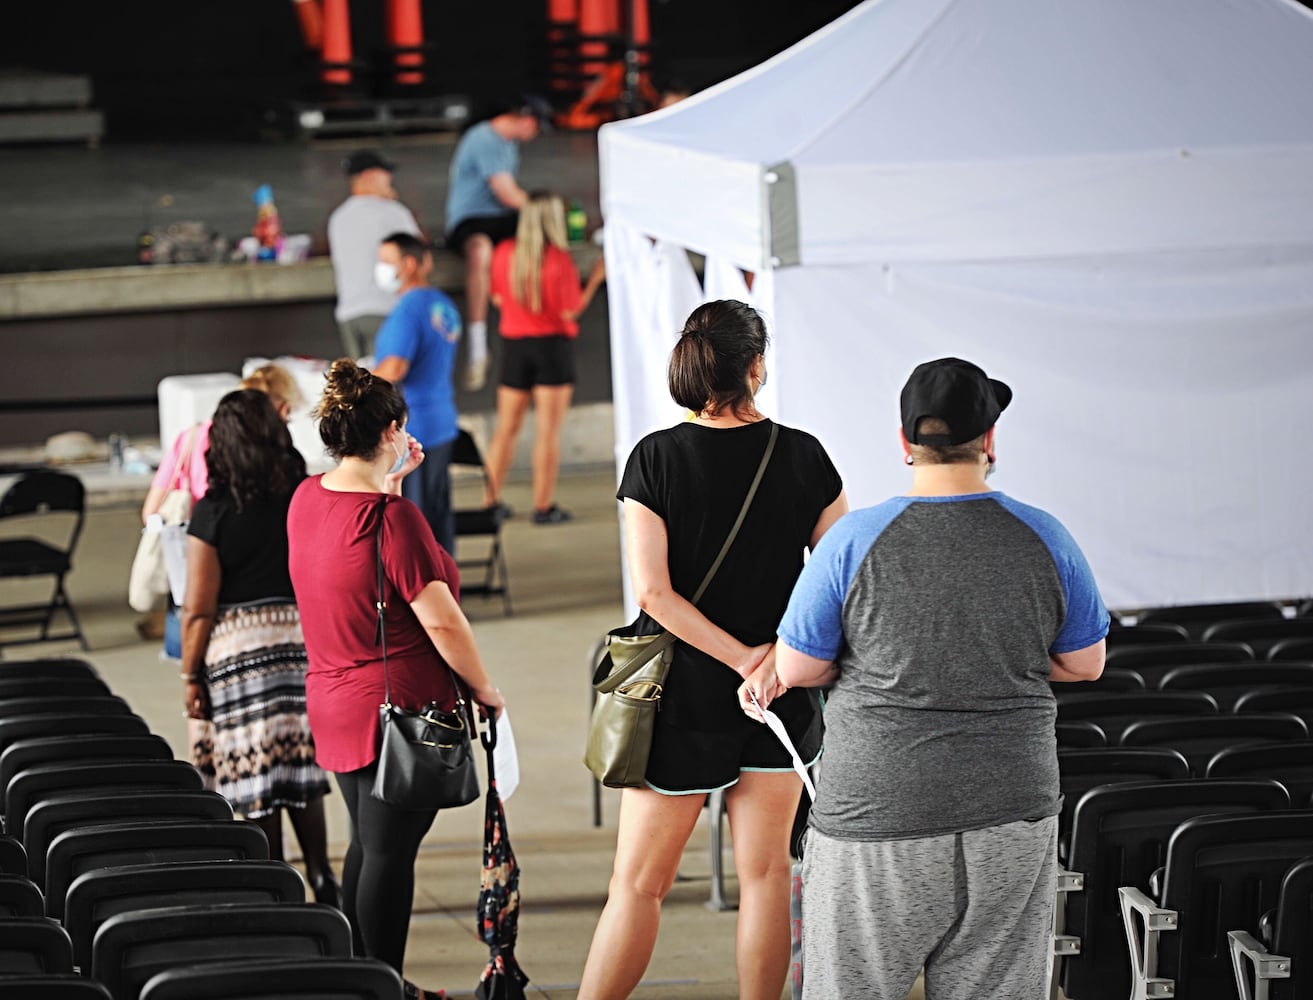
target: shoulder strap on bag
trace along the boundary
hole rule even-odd
[[[696,605],[715,576],[732,545],[752,504],[773,453],[778,435],[778,424],[772,422],[768,443],[735,521],[716,557],[689,602]],[[661,636],[647,647],[648,655],[631,663],[627,669],[613,673],[594,686],[599,692],[606,693],[623,683],[640,670],[647,663],[661,654],[674,643],[676,637],[667,629]]]
[[[184,481],[188,482],[187,489],[190,494],[190,467],[195,441],[200,425],[195,423],[188,433],[187,441],[179,456],[174,472],[170,489],[181,489]]]

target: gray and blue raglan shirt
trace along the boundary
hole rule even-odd
[[[822,539],[798,580],[779,630],[781,640],[806,655],[835,662],[840,672],[825,709],[825,747],[811,825],[829,837],[865,841],[935,836],[1057,814],[1060,800],[1054,729],[1056,706],[1048,684],[1050,653],[1070,652],[1095,644],[1107,634],[1109,618],[1085,558],[1065,528],[1051,515],[997,492],[947,497],[900,497],[845,515]]]

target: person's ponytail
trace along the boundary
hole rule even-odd
[[[748,383],[748,376],[757,358],[765,353],[768,338],[763,320],[753,308],[736,300],[719,300],[700,305],[689,317],[671,354],[668,370],[668,385],[671,396],[677,404],[694,412],[718,413],[727,408],[735,412],[750,404],[753,395]]]

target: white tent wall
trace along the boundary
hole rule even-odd
[[[898,389],[915,363],[952,353],[967,357],[1013,385],[1017,398],[1000,425],[998,487],[1055,512],[1088,552],[1110,606],[1126,609],[1168,603],[1313,595],[1313,467],[1305,440],[1313,411],[1313,126],[1313,15],[1290,0],[872,0],[763,65],[668,110],[602,128],[602,206],[608,224],[757,272],[774,340],[768,412],[816,433],[835,456],[855,504],[871,504],[907,487],[895,440]],[[614,373],[619,458],[669,409],[662,372],[680,318],[673,304],[657,327],[636,316],[621,299],[620,316],[613,301],[613,337],[626,337]],[[608,249],[608,274],[622,286],[642,279],[616,273],[643,257]],[[769,181],[782,163],[797,201]]]

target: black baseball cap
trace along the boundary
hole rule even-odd
[[[382,169],[393,173],[397,168],[395,163],[389,160],[376,150],[370,149],[363,149],[352,153],[343,160],[343,170],[349,176],[354,176],[367,170],[374,169]]]
[[[993,426],[1012,398],[1012,390],[1003,382],[989,378],[981,368],[961,359],[949,357],[924,363],[915,368],[901,392],[901,412],[904,435],[909,443],[930,446],[947,446],[965,443],[982,435]],[[923,418],[938,418],[948,425],[949,433],[917,435],[916,427]]]
[[[520,95],[514,109],[517,114],[531,116],[537,119],[541,131],[551,131],[554,114],[554,109],[548,100],[538,94],[526,93]]]

